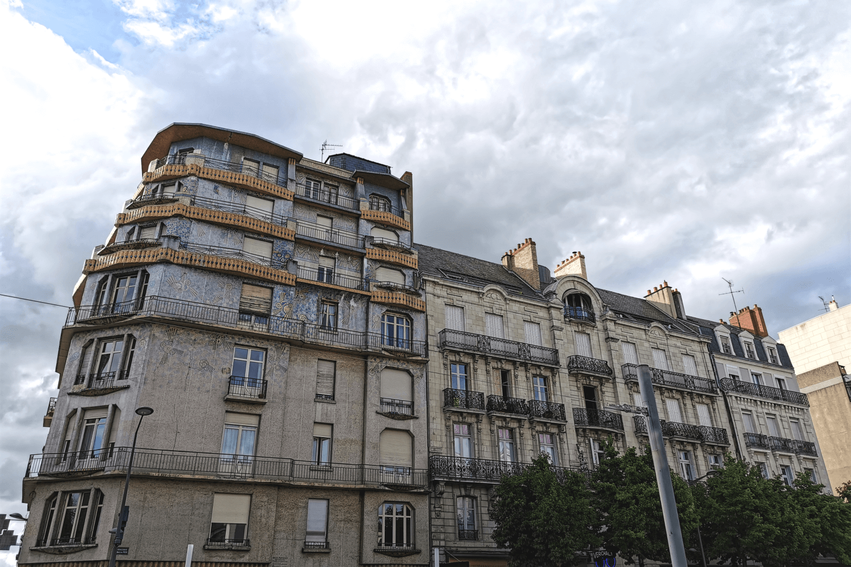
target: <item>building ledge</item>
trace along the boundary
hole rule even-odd
[[[32,551],[55,555],[61,555],[79,552],[84,550],[98,547],[98,543],[76,543],[72,544],[50,545],[46,546],[34,547],[28,548]]]
[[[375,554],[376,553],[393,557],[402,557],[420,554],[421,550],[413,548],[406,548],[400,547],[398,548],[376,548],[373,550]]]

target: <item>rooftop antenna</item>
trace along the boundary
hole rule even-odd
[[[821,300],[823,304],[823,308],[825,312],[829,312],[830,310],[829,304],[822,296],[818,296],[820,300]]]
[[[744,293],[743,289],[733,291],[733,282],[722,277],[723,280],[728,284],[730,291],[718,295],[730,295],[733,302],[734,306],[735,313],[738,313],[738,309],[735,300],[734,293]]]
[[[342,149],[343,145],[333,144],[328,144],[327,139],[323,142],[321,146],[321,162],[324,163],[324,154],[327,149],[330,148],[337,147]]]

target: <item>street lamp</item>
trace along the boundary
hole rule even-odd
[[[126,505],[127,495],[138,433],[143,419],[155,411],[149,407],[139,407],[134,412],[140,416],[139,422],[135,431],[126,476],[119,517],[118,526],[109,532],[114,533],[113,545],[110,552],[109,567],[115,567],[118,548],[123,539],[124,529],[128,519],[129,513],[129,509]]]
[[[672,566],[677,567],[686,567],[687,563],[681,530],[671,478],[670,470],[664,449],[664,442],[652,382],[652,375],[648,365],[638,365],[637,370],[641,395],[646,408],[637,408],[625,405],[617,406],[610,406],[606,408],[645,415],[648,428],[648,433],[659,492]]]

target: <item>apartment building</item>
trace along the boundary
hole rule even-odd
[[[49,430],[43,453],[31,456],[22,490],[31,515],[19,558],[20,565],[102,566],[110,553],[111,529],[117,524],[121,497],[140,406],[154,409],[140,424],[128,499],[129,517],[119,560],[171,567],[182,561],[191,543],[197,565],[424,565],[428,563],[428,514],[425,303],[417,288],[418,258],[412,247],[412,175],[394,176],[389,167],[347,154],[333,155],[323,164],[258,136],[200,124],[173,124],[157,134],[142,157],[142,178],[106,240],[86,261],[61,338],[58,357],[59,393],[45,420]]]

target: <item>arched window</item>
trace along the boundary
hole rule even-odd
[[[574,292],[565,296],[565,314],[568,318],[581,320],[594,321],[594,314],[591,300],[586,294],[579,292]]]
[[[378,547],[381,548],[412,549],[414,545],[413,509],[408,504],[395,502],[386,502],[380,505],[378,512]]]
[[[391,204],[389,199],[380,195],[372,194],[369,198],[370,210],[380,211],[384,211],[391,212]]]
[[[411,325],[410,319],[402,315],[388,314],[383,314],[381,324],[381,329],[382,345],[405,349],[410,349],[411,345],[410,341]]]

